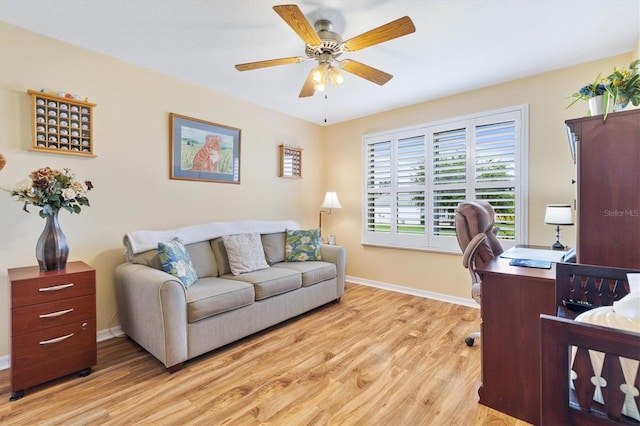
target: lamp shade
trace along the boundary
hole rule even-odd
[[[325,209],[332,209],[341,208],[341,204],[340,203],[336,192],[326,192],[324,200],[320,207],[320,208]]]
[[[546,206],[544,221],[545,224],[558,225],[573,225],[572,210],[571,205],[567,204],[551,204]]]

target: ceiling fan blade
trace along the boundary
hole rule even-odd
[[[387,73],[367,65],[353,60],[346,59],[339,62],[340,67],[346,71],[368,80],[379,85],[383,85],[389,81],[393,76],[393,75]]]
[[[406,16],[381,26],[354,37],[344,42],[342,48],[347,51],[351,52],[359,50],[403,36],[415,32],[415,27],[411,19],[407,16]]]
[[[321,44],[321,40],[317,34],[314,28],[305,17],[300,10],[297,5],[277,5],[272,7],[278,15],[299,35],[306,44],[311,45],[316,45]]]
[[[288,64],[299,63],[305,60],[304,58],[300,57],[290,57],[286,58],[282,58],[246,63],[240,64],[235,65],[235,68],[240,71],[245,71],[274,66],[284,65]]]
[[[313,80],[313,72],[315,68],[313,69],[312,69],[305,81],[299,95],[300,98],[305,97],[313,96],[315,91],[315,86]]]

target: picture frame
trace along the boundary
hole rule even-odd
[[[302,178],[302,154],[303,148],[284,144],[279,146],[279,154],[280,161],[279,176],[287,178]]]
[[[235,128],[170,112],[170,179],[240,184],[240,167],[241,129]]]

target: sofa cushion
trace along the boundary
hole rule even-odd
[[[317,261],[322,260],[321,257],[320,247],[321,243],[320,232],[320,228],[308,230],[286,230],[285,261],[288,262],[311,261]]]
[[[259,233],[248,233],[246,234],[227,235],[222,237],[227,253],[230,268],[232,275],[237,275],[262,269],[268,268],[269,266],[266,261],[264,251]]]
[[[269,265],[272,265],[279,262],[283,262],[285,257],[285,232],[280,232],[276,233],[266,234],[261,235],[262,242],[264,250],[266,260]]]
[[[220,276],[231,273],[227,254],[222,237],[211,240],[210,244],[216,260],[218,271],[218,273]]]
[[[214,277],[218,276],[218,270],[216,260],[209,242],[207,241],[184,245],[189,254],[190,258],[199,278],[208,277]]]
[[[337,275],[336,265],[334,263],[319,261],[309,261],[305,262],[284,262],[271,265],[275,268],[294,270],[301,273],[302,286],[305,287],[324,281],[335,278]]]
[[[245,306],[252,304],[254,301],[254,289],[252,285],[244,282],[228,280],[215,277],[207,277],[200,279],[187,289],[186,295],[187,299],[187,320],[190,323],[215,315]]]
[[[154,249],[137,254],[134,256],[133,263],[139,264],[151,267],[155,269],[162,270],[162,265],[159,258],[157,249]]]
[[[158,254],[163,270],[179,279],[186,289],[195,282],[198,278],[197,274],[186,249],[180,240],[176,238],[166,243],[158,242]]]
[[[295,270],[280,268],[270,268],[237,275],[228,274],[221,277],[228,279],[242,281],[253,285],[255,293],[255,300],[260,300],[296,289],[301,287],[301,274]]]

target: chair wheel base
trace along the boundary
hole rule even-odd
[[[466,345],[470,347],[472,347],[474,345],[475,339],[471,337],[467,337],[465,340]]]

